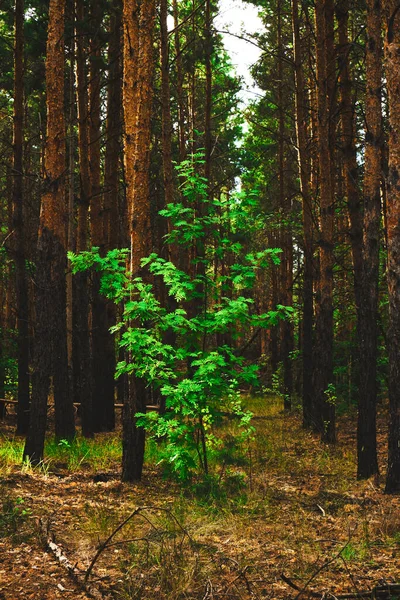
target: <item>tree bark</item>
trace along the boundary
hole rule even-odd
[[[336,7],[336,14],[338,23],[339,41],[339,67],[340,111],[342,135],[342,145],[344,188],[344,192],[347,202],[350,224],[350,236],[354,275],[354,288],[356,308],[360,307],[361,301],[362,259],[362,239],[363,229],[361,199],[358,182],[358,170],[355,141],[354,122],[354,104],[352,98],[352,85],[349,60],[349,51],[350,47],[348,35],[349,0],[340,0]]]
[[[53,383],[55,410],[55,431],[57,439],[73,439],[75,432],[73,404],[69,397],[66,316],[66,247],[67,209],[65,193],[65,170],[66,164],[64,106],[64,18],[65,4],[64,0],[50,0],[46,63],[47,117],[47,126],[44,163],[44,186],[42,198],[37,253],[36,288],[36,338],[30,423],[24,454],[34,465],[40,462],[43,457],[47,410],[47,400],[51,376]]]
[[[140,260],[150,252],[150,219],[149,176],[151,132],[152,80],[153,76],[153,50],[152,45],[155,20],[155,0],[124,0],[123,16],[124,30],[124,59],[123,100],[125,129],[124,150],[127,201],[129,218],[131,251],[130,270],[132,278],[141,272]],[[123,454],[122,477],[123,481],[134,481],[141,479],[143,464],[145,439],[144,430],[136,426],[135,414],[146,410],[146,393],[144,381],[130,375],[128,393],[125,400],[123,412]]]
[[[164,192],[165,205],[171,204],[174,199],[173,176],[172,147],[172,125],[171,116],[170,93],[169,64],[168,31],[167,27],[168,5],[168,0],[161,0],[160,7],[161,48],[161,92],[162,114],[162,148],[163,170]]]
[[[5,349],[5,316],[3,312],[0,315],[0,398],[5,398],[5,380],[6,376],[5,369],[5,358],[6,354]],[[0,298],[1,306],[4,306],[5,300],[5,292],[4,294],[5,282],[3,277],[0,282]],[[6,406],[4,403],[0,403],[0,421],[4,419],[6,415]]]
[[[280,233],[282,250],[282,255],[280,272],[281,284],[281,304],[286,305],[292,305],[293,261],[292,241],[289,222],[291,209],[291,202],[286,195],[285,174],[285,111],[283,58],[284,52],[282,32],[282,9],[281,0],[277,2],[277,41],[278,63],[278,168],[279,190],[279,208],[282,220]],[[293,378],[290,354],[293,349],[293,328],[290,320],[285,320],[280,326],[281,340],[281,356],[283,368],[284,410],[291,410],[291,399],[293,384]]]
[[[76,27],[76,59],[78,122],[79,188],[80,192],[78,210],[78,224],[77,229],[76,252],[82,252],[88,250],[88,216],[90,197],[89,130],[87,81],[84,18],[84,5],[82,0],[77,0],[75,7],[77,20]],[[87,272],[76,273],[74,280],[73,334],[74,346],[73,350],[74,358],[74,391],[76,401],[80,403],[80,409],[82,433],[85,437],[93,437],[93,430],[91,356],[89,322],[89,280]]]
[[[122,4],[121,0],[115,0],[111,8],[108,53],[108,72],[109,78],[107,88],[107,111],[105,161],[104,176],[104,236],[107,251],[120,247],[119,231],[120,211],[120,165],[122,114],[122,97],[121,32]],[[115,398],[115,380],[116,356],[115,337],[109,333],[105,337],[105,366],[107,370],[105,377],[106,388],[105,393],[106,399]],[[107,315],[107,327],[108,331],[116,323],[117,311],[115,303],[107,301],[106,305]]]
[[[120,163],[122,116],[122,85],[121,44],[122,6],[120,0],[114,0],[111,10],[109,34],[108,59],[107,108],[106,133],[105,164],[104,173],[104,225],[105,231],[104,235],[107,249],[110,250],[119,247],[118,223],[120,218],[118,197],[120,192]]]
[[[399,6],[396,0],[385,0],[386,25],[384,50],[389,112],[389,169],[386,183],[387,191],[387,239],[388,243],[387,274],[389,302],[389,329],[388,333],[389,373],[389,390],[390,414],[388,444],[388,466],[385,492],[390,493],[400,493],[400,364],[399,360],[400,352],[400,189],[398,184],[400,176],[400,24]]]
[[[175,31],[174,35],[177,81],[178,120],[179,132],[179,159],[181,163],[186,158],[186,143],[185,120],[185,115],[184,92],[183,86],[184,82],[184,77],[182,61],[182,54],[180,42],[179,21],[178,5],[177,0],[172,0],[174,20],[174,27]]]
[[[335,443],[335,405],[327,400],[328,385],[333,383],[333,264],[334,200],[333,145],[333,120],[332,113],[334,81],[334,71],[332,65],[334,61],[334,13],[332,0],[317,0],[315,9],[316,19],[316,64],[317,68],[318,144],[320,195],[320,252],[319,307],[316,319],[316,335],[317,351],[315,355],[317,360],[314,369],[314,392],[318,410],[317,419],[317,426],[323,441]]]
[[[103,191],[101,185],[101,103],[100,99],[101,77],[101,39],[99,33],[102,21],[102,9],[97,0],[93,0],[91,7],[90,74],[89,97],[89,150],[90,172],[90,226],[92,246],[98,247],[101,255],[105,255],[106,245],[104,222]],[[92,276],[92,338],[93,426],[95,432],[113,430],[115,426],[114,392],[113,377],[107,363],[107,349],[110,343],[109,338],[106,298],[100,294],[100,275],[97,271]]]
[[[75,151],[76,147],[75,132],[76,121],[75,82],[75,66],[76,62],[75,49],[75,39],[71,39],[70,44],[69,53],[70,57],[69,72],[69,112],[68,135],[68,217],[67,248],[70,253],[76,251],[75,236],[76,231],[75,222]],[[73,353],[73,275],[70,265],[68,265],[67,276],[66,280],[67,284],[67,337],[68,367],[70,391],[71,398],[74,398]],[[69,8],[73,14],[71,17],[71,26],[75,32],[75,9],[74,4]]]
[[[211,4],[210,0],[206,0],[205,5],[205,82],[205,115],[204,120],[205,142],[205,177],[208,181],[209,191],[211,188],[211,164],[212,142],[212,124],[211,120],[212,112],[212,67],[211,63],[212,49],[212,30],[211,32],[212,23]]]
[[[294,51],[295,81],[296,128],[298,152],[298,161],[300,180],[300,187],[302,199],[303,238],[304,263],[303,290],[303,317],[301,333],[302,361],[302,388],[303,410],[303,426],[307,428],[312,427],[312,401],[313,391],[312,387],[313,323],[313,226],[312,199],[310,183],[311,179],[311,159],[308,144],[306,107],[305,80],[303,70],[298,1],[292,0],[293,45]]]
[[[29,422],[29,312],[28,287],[26,268],[24,202],[23,163],[24,95],[24,0],[15,0],[15,37],[14,60],[14,99],[13,154],[13,217],[15,264],[15,278],[17,329],[18,395],[16,435],[24,435],[28,432]]]
[[[357,440],[357,478],[366,478],[378,473],[376,430],[377,370],[379,279],[379,260],[381,205],[381,170],[383,137],[381,96],[382,72],[381,4],[373,0],[367,0],[366,86],[366,104],[365,111],[366,129],[363,200],[364,206],[362,296],[358,310],[359,348],[360,361],[359,398]]]

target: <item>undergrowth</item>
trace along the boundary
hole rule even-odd
[[[212,476],[195,476],[184,482],[175,479],[162,460],[163,444],[153,440],[147,446],[144,483],[130,487],[117,481],[121,448],[116,434],[103,434],[94,440],[77,439],[72,443],[49,441],[46,449],[47,463],[42,468],[48,475],[64,469],[72,474],[86,474],[89,484],[85,493],[75,486],[69,492],[77,507],[76,492],[81,493],[76,531],[70,534],[80,548],[82,543],[92,557],[100,543],[106,539],[136,506],[150,507],[126,526],[103,552],[94,571],[113,573],[119,582],[115,589],[116,597],[123,599],[170,600],[210,598],[288,598],[288,587],[278,579],[282,571],[298,583],[305,582],[321,569],[311,586],[314,590],[327,589],[332,593],[370,588],[378,581],[391,581],[400,576],[397,558],[400,551],[400,514],[398,500],[384,496],[372,482],[356,482],[356,466],[354,430],[350,422],[344,422],[337,448],[322,445],[317,437],[302,429],[298,415],[283,413],[281,399],[272,396],[244,397],[245,406],[254,413],[255,435],[239,442],[234,418],[227,420],[217,434],[224,442],[210,455]],[[15,499],[3,508],[0,530],[14,536],[23,531],[30,518],[21,512],[29,503],[20,506]],[[1,471],[21,469],[22,442],[3,438],[0,442]],[[108,472],[108,477],[97,488],[92,479],[99,470]],[[64,504],[68,506],[68,496],[64,496]]]
[[[31,515],[31,510],[25,503],[24,499],[20,496],[13,498],[11,495],[7,494],[0,503],[0,538],[10,538],[14,544],[28,541],[33,533],[29,519]]]
[[[119,436],[115,433],[108,436],[103,435],[95,439],[88,439],[78,436],[71,442],[64,440],[47,439],[45,445],[45,458],[36,470],[46,475],[62,469],[72,473],[84,470],[97,472],[116,468],[120,461],[122,451]],[[21,468],[24,473],[35,471],[28,462],[22,463],[24,442],[19,438],[8,439],[3,436],[0,440],[0,475],[7,475],[17,468]]]

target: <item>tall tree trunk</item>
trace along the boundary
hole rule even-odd
[[[75,5],[76,17],[76,63],[77,85],[78,131],[79,181],[79,196],[76,252],[82,252],[88,250],[88,216],[90,197],[89,133],[87,81],[84,18],[84,5],[83,0],[77,0]],[[73,316],[74,393],[76,401],[80,403],[82,434],[86,437],[93,437],[93,419],[90,334],[89,327],[89,301],[88,276],[87,271],[75,274],[73,294],[74,299]]]
[[[184,82],[184,77],[182,61],[182,53],[180,43],[179,20],[178,5],[177,0],[172,0],[174,23],[174,28],[175,56],[176,60],[177,82],[178,119],[179,133],[179,159],[181,163],[186,158],[186,143],[185,120],[185,115],[184,92],[183,86]]]
[[[168,31],[167,25],[168,9],[168,0],[161,0],[160,5],[160,18],[161,40],[160,48],[161,60],[161,93],[162,115],[162,156],[163,172],[164,194],[164,205],[172,204],[174,200],[173,170],[172,149],[172,128],[170,95],[169,58]],[[177,254],[174,247],[173,258],[176,265],[177,263]]]
[[[121,132],[122,128],[122,90],[121,81],[122,75],[121,50],[122,0],[114,0],[111,10],[109,36],[108,59],[107,109],[104,181],[104,236],[107,250],[118,248],[120,243],[118,232],[119,213],[120,173]]]
[[[162,149],[163,171],[164,193],[164,205],[173,204],[174,198],[172,148],[172,127],[170,93],[169,62],[168,27],[167,28],[168,9],[168,0],[161,0],[160,5],[160,18],[161,40],[160,48],[161,54],[161,92],[162,114]],[[165,286],[162,286],[161,291],[162,299],[164,303],[172,312],[176,307],[176,302],[174,298],[168,295]],[[169,258],[177,267],[179,264],[179,247],[175,244],[169,246]],[[176,333],[170,328],[165,334],[165,343],[174,347],[176,344]],[[164,414],[166,409],[164,396],[160,395],[160,414]],[[178,38],[179,44],[179,32],[177,32]]]
[[[15,38],[14,61],[14,123],[13,156],[13,218],[15,257],[15,281],[17,324],[18,336],[17,340],[18,352],[17,358],[18,364],[18,394],[17,417],[17,435],[23,435],[27,433],[29,424],[29,315],[28,286],[26,268],[24,225],[23,155],[24,101],[24,4],[23,0],[16,0],[15,7]]]
[[[150,252],[150,215],[149,182],[153,64],[153,49],[152,45],[155,20],[155,0],[124,0],[123,20],[124,24],[124,64],[123,97],[125,132],[125,171],[130,230],[131,250],[130,270],[133,277],[141,271],[140,260]],[[145,436],[143,428],[137,428],[135,414],[146,410],[146,391],[144,381],[130,375],[128,392],[123,411],[123,454],[122,477],[123,481],[132,481],[141,479],[143,465]]]
[[[161,91],[162,113],[162,148],[163,170],[165,204],[167,205],[173,202],[174,197],[173,180],[172,145],[172,126],[171,117],[170,94],[169,65],[168,30],[167,26],[168,8],[168,0],[161,0],[160,7],[161,48]]]
[[[120,179],[120,163],[122,112],[121,106],[122,98],[122,91],[121,80],[122,76],[121,53],[121,35],[122,1],[114,0],[110,20],[108,56],[108,72],[106,138],[104,177],[104,236],[107,251],[120,247],[120,243],[118,226],[120,218],[119,211]],[[104,338],[105,367],[107,371],[105,375],[105,395],[108,399],[112,398],[114,403],[115,393],[115,384],[116,352],[114,336],[109,333]],[[107,314],[107,327],[108,331],[116,322],[116,305],[112,302],[107,302],[106,306]]]
[[[101,111],[100,93],[101,83],[101,39],[99,33],[102,20],[102,9],[97,0],[93,0],[91,8],[90,78],[89,93],[89,150],[91,190],[90,199],[90,226],[92,246],[98,247],[101,255],[105,255],[106,245],[104,226],[103,196],[101,184]],[[97,271],[92,276],[92,365],[93,387],[93,421],[94,431],[111,431],[115,426],[114,392],[113,379],[107,364],[107,349],[109,345],[109,336],[107,314],[107,302],[105,297],[100,294],[100,275]]]
[[[313,227],[312,200],[310,183],[311,179],[311,159],[308,144],[307,127],[305,81],[303,69],[298,1],[292,0],[293,43],[294,53],[295,76],[296,130],[297,134],[298,160],[302,201],[303,235],[304,263],[303,290],[303,318],[301,332],[302,364],[303,427],[312,427],[312,383],[313,313]]]
[[[55,404],[55,431],[57,439],[72,439],[75,433],[73,403],[69,397],[66,319],[66,237],[67,209],[65,193],[65,169],[66,165],[64,107],[64,22],[65,0],[50,0],[46,63],[47,119],[47,130],[44,163],[44,188],[42,198],[37,252],[35,353],[30,423],[24,454],[34,465],[42,460],[46,427],[47,403],[50,381],[52,376]]]
[[[212,67],[211,63],[212,49],[212,33],[211,29],[212,25],[211,4],[211,0],[206,0],[205,5],[205,69],[206,73],[205,90],[205,118],[204,122],[205,138],[205,177],[208,181],[209,191],[211,187],[211,183],[210,179],[211,175],[211,163],[212,141],[212,125],[211,121],[212,99]]]
[[[366,86],[366,102],[365,113],[366,127],[364,177],[364,220],[362,297],[358,308],[359,350],[360,361],[359,398],[357,440],[357,477],[366,478],[378,472],[376,429],[377,369],[379,278],[379,260],[381,205],[380,191],[381,187],[381,170],[383,137],[381,96],[382,72],[381,3],[372,0],[367,0]]]
[[[314,375],[315,397],[319,413],[317,425],[323,440],[331,443],[335,442],[335,408],[333,403],[329,402],[326,394],[329,384],[333,384],[333,264],[334,201],[333,144],[333,120],[332,113],[334,72],[332,66],[334,62],[334,13],[332,0],[317,0],[315,9],[316,19],[316,58],[318,87],[317,94],[318,118],[318,145],[320,196],[320,274],[319,287],[320,303],[316,321],[317,362],[314,366]]]
[[[5,370],[5,358],[6,354],[5,349],[5,316],[3,310],[0,314],[0,398],[5,399],[5,379],[6,375]],[[4,306],[5,300],[5,282],[3,278],[0,281],[0,298],[1,306]],[[4,419],[6,415],[6,407],[4,403],[0,402],[0,420]]]
[[[285,185],[285,120],[284,77],[283,62],[284,50],[282,36],[282,2],[278,0],[277,5],[277,41],[278,63],[278,166],[279,192],[279,208],[282,220],[280,235],[283,252],[282,256],[280,273],[281,285],[281,304],[286,305],[292,305],[293,264],[292,243],[289,223],[291,203],[286,194]],[[293,328],[290,321],[286,320],[280,326],[281,338],[281,356],[283,367],[284,405],[284,410],[290,410],[293,381],[290,353],[293,349]]]
[[[336,14],[338,23],[339,39],[339,76],[340,98],[340,111],[342,135],[344,194],[347,201],[350,224],[350,236],[354,275],[354,288],[356,307],[360,307],[361,301],[362,257],[362,228],[363,230],[361,199],[358,182],[358,170],[355,141],[354,122],[354,104],[352,98],[352,85],[349,60],[350,45],[348,35],[349,0],[340,0],[336,7]]]
[[[70,43],[69,88],[69,113],[68,136],[68,221],[67,244],[68,251],[74,252],[76,250],[75,243],[75,212],[74,208],[75,190],[75,150],[76,146],[75,135],[76,118],[75,93],[75,41],[73,38]],[[71,397],[74,398],[73,353],[73,278],[72,270],[69,266],[67,274],[67,337],[68,365],[70,392]],[[73,4],[71,7],[73,14],[71,18],[72,29],[75,30],[75,8]]]
[[[385,55],[385,71],[387,83],[389,114],[389,169],[387,179],[387,237],[388,243],[387,274],[389,301],[389,329],[388,333],[389,353],[389,390],[390,412],[388,447],[388,466],[385,492],[390,493],[400,493],[400,364],[399,360],[400,352],[400,191],[398,183],[400,176],[400,21],[399,5],[396,0],[385,0],[386,25],[384,51]]]
[[[272,383],[272,376],[277,372],[279,361],[279,350],[278,327],[272,327],[269,331],[269,354],[271,358],[270,363],[270,371],[269,375]],[[277,305],[279,302],[279,267],[276,265],[271,265],[271,278],[270,293],[269,306],[268,310],[275,310]],[[277,247],[278,245],[276,233],[272,233],[271,238],[270,247]]]

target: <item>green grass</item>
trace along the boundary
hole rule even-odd
[[[70,443],[65,440],[58,441],[52,438],[46,440],[44,453],[45,457],[41,467],[45,473],[61,469],[65,469],[71,472],[86,470],[100,471],[118,468],[121,460],[122,449],[121,442],[115,433],[89,440],[82,437],[78,437]],[[0,474],[6,475],[18,467],[25,471],[29,470],[29,465],[22,462],[24,441],[18,438],[7,439],[3,436],[0,440]]]
[[[268,396],[244,397],[244,405],[257,416],[253,423],[257,430],[253,437],[242,438],[235,419],[227,419],[219,428],[218,435],[223,443],[209,451],[210,476],[202,481],[192,480],[191,484],[197,489],[199,498],[203,501],[205,496],[215,496],[217,500],[242,494],[243,490],[249,492],[261,482],[263,472],[286,472],[295,475],[329,473],[338,490],[346,489],[348,476],[353,480],[355,465],[354,453],[349,449],[324,447],[307,432],[302,429],[300,419],[291,415],[291,438],[295,437],[296,445],[288,437],[288,426],[282,418],[282,401],[278,397]],[[72,442],[50,438],[46,440],[43,465],[44,471],[65,470],[71,472],[84,471],[119,470],[122,452],[121,442],[117,433],[97,435],[93,440],[79,436]],[[24,441],[19,438],[8,439],[3,436],[0,440],[0,473],[4,475],[21,466]],[[158,468],[164,464],[164,476],[171,477],[171,471],[166,464],[165,444],[147,440],[145,463],[152,468]]]
[[[99,471],[111,469],[118,465],[121,459],[122,449],[121,442],[114,433],[107,436],[103,436],[93,439],[88,439],[81,437],[77,437],[71,443],[65,440],[57,441],[53,439],[46,442],[45,449],[45,460],[52,466],[64,468],[71,472],[83,470],[90,470]]]
[[[22,458],[24,445],[24,441],[18,438],[8,439],[3,436],[0,439],[0,474],[4,476],[10,473],[13,468],[17,465],[22,465]]]

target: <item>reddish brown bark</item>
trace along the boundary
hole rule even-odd
[[[130,231],[131,254],[130,269],[132,277],[141,272],[140,261],[150,252],[150,222],[149,173],[150,159],[153,58],[153,36],[155,20],[155,0],[144,1],[134,0],[125,0],[123,9],[124,39],[123,51],[124,57],[123,98],[125,131],[124,146],[126,189]],[[144,430],[136,426],[135,413],[144,411],[146,406],[145,382],[132,375],[129,379],[129,390],[124,402],[123,419],[123,463],[122,480],[133,481],[141,478],[144,454]]]
[[[344,194],[347,202],[350,224],[350,237],[352,253],[354,280],[354,287],[356,307],[360,307],[361,301],[362,259],[362,237],[363,229],[361,199],[358,182],[358,171],[355,140],[354,121],[354,104],[352,96],[352,85],[349,58],[350,46],[348,36],[349,0],[340,0],[336,7],[336,14],[338,23],[339,43],[339,66],[340,110],[342,137],[342,149]]]
[[[36,312],[35,353],[30,423],[24,454],[36,465],[43,457],[43,453],[47,412],[47,400],[51,377],[53,382],[55,409],[55,430],[57,438],[70,439],[74,437],[75,433],[73,404],[69,397],[66,319],[66,254],[67,208],[65,194],[65,157],[64,86],[64,0],[50,0],[46,64],[47,116],[47,124],[44,166],[44,192],[42,196],[37,253],[36,286]]]
[[[317,360],[314,366],[314,390],[317,407],[317,425],[323,440],[331,443],[335,441],[335,406],[327,400],[326,390],[333,381],[333,266],[334,200],[335,202],[334,187],[333,150],[334,125],[332,116],[334,81],[334,16],[332,0],[317,0],[315,9],[316,31],[316,64],[317,68],[318,144],[320,199],[320,252],[319,305],[316,317],[316,336],[317,350],[315,355]]]
[[[75,238],[76,229],[75,226],[75,153],[76,145],[75,126],[76,122],[75,89],[75,40],[72,40],[69,52],[70,59],[69,70],[69,112],[68,135],[68,214],[67,245],[68,251],[76,251]],[[66,279],[67,285],[67,337],[68,367],[70,390],[71,397],[74,397],[73,388],[74,383],[73,376],[73,278],[72,269],[68,267]],[[75,31],[75,12],[72,18],[72,27]]]
[[[388,466],[385,492],[390,493],[400,493],[400,364],[399,360],[400,352],[400,189],[398,184],[400,177],[400,25],[399,4],[394,0],[386,0],[384,5],[386,21],[385,41],[384,45],[385,69],[387,84],[389,112],[389,162],[388,166],[386,207],[387,211],[387,239],[388,243],[387,274],[389,301],[389,329],[388,333],[389,353],[389,391],[390,413],[388,447]]]

